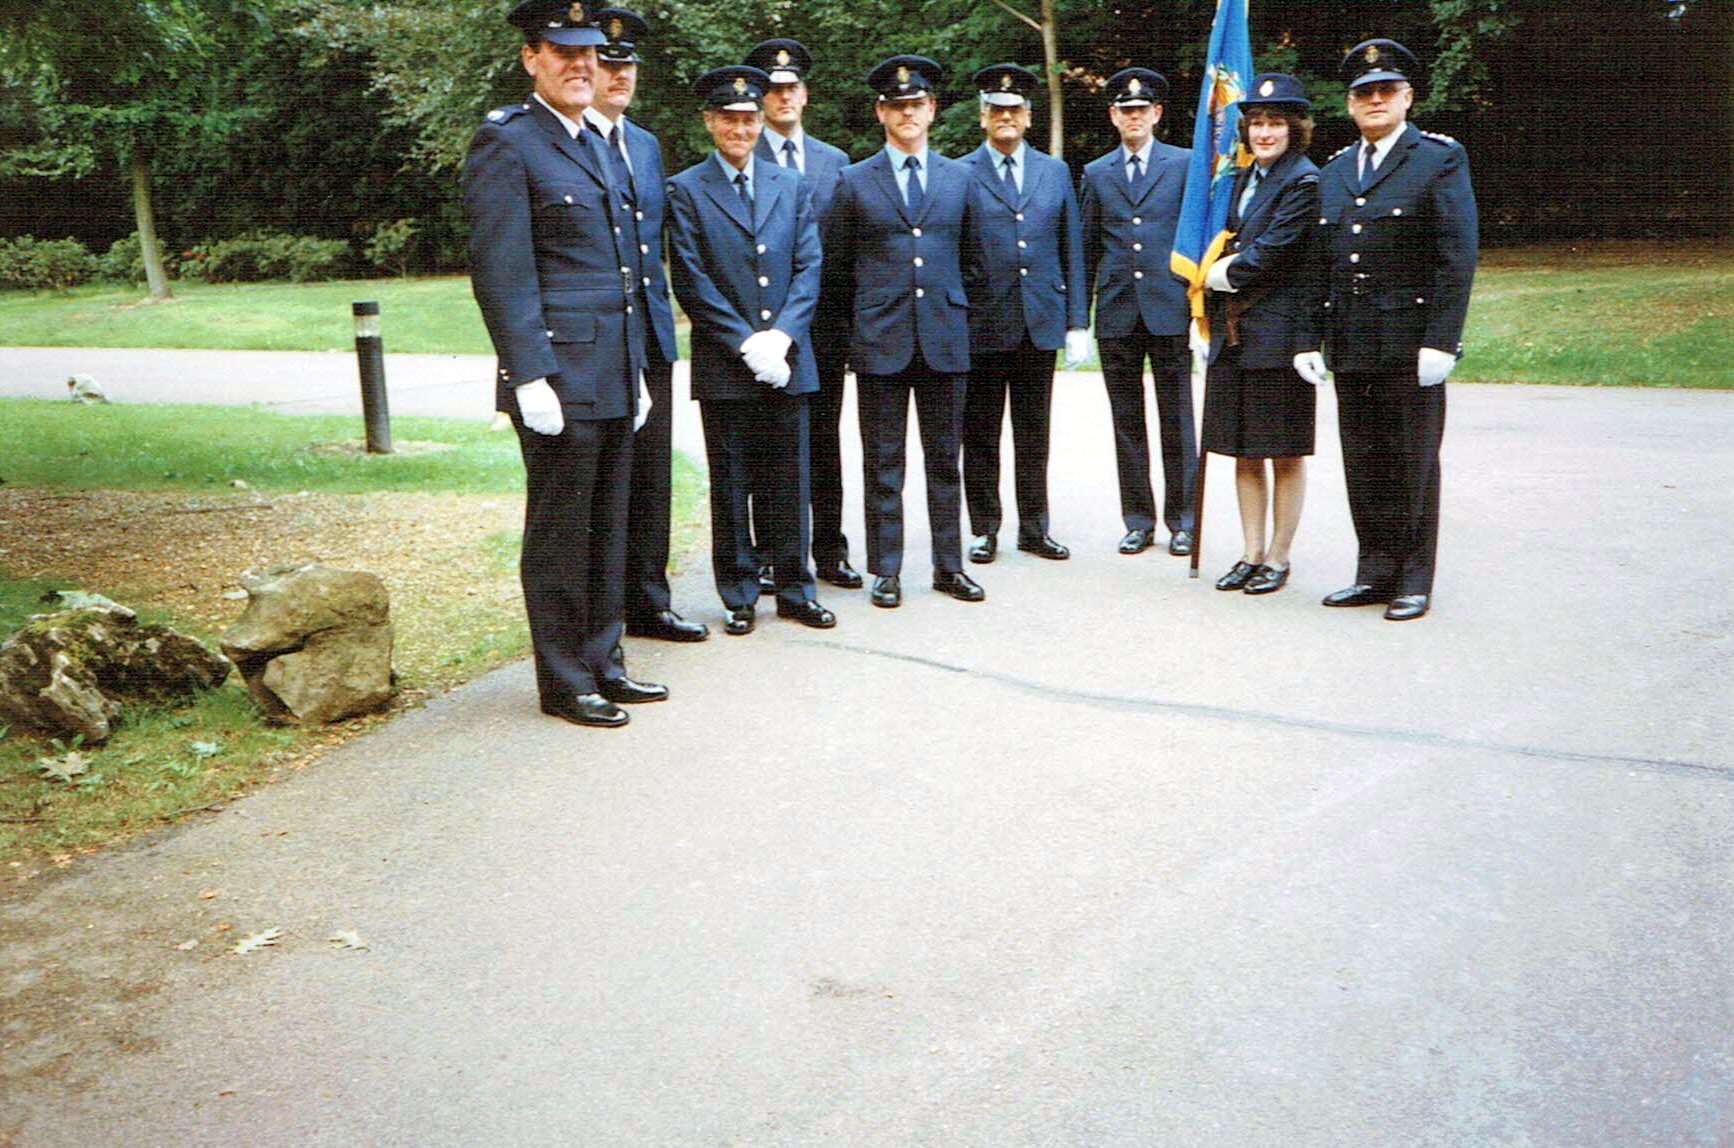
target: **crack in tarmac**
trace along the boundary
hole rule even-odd
[[[1494,741],[1409,729],[1365,725],[1204,703],[1179,702],[1155,697],[1062,688],[1012,675],[926,657],[825,640],[804,639],[799,644],[870,657],[883,658],[973,677],[1055,700],[1112,709],[1170,713],[1236,722],[1248,722],[1345,736],[1446,749],[1466,749],[1567,762],[1636,768],[1659,773],[1734,782],[1734,764],[1580,751]]]

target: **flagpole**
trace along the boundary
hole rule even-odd
[[[1198,579],[1204,538],[1204,514],[1208,452],[1204,447],[1202,434],[1203,412],[1207,411],[1208,375],[1208,354],[1192,353],[1191,358],[1194,373],[1201,377],[1202,385],[1197,388],[1201,398],[1200,407],[1199,445],[1194,496],[1194,513],[1193,546],[1190,558],[1188,578],[1194,580]]]

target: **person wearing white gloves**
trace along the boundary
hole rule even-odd
[[[1069,550],[1049,535],[1048,492],[1049,424],[1056,351],[1064,350],[1068,369],[1088,359],[1088,303],[1079,208],[1067,165],[1027,145],[1025,137],[1032,121],[1030,94],[1040,84],[1037,75],[1015,64],[995,64],[975,72],[984,144],[960,161],[973,169],[974,208],[980,221],[973,233],[981,251],[968,290],[971,363],[962,428],[963,487],[973,543],[967,554],[973,564],[995,561],[1002,518],[1000,448],[1008,394],[1011,414],[1019,550],[1051,561],[1069,558]]]
[[[1254,161],[1239,172],[1231,194],[1227,227],[1234,235],[1206,275],[1210,343],[1201,440],[1202,450],[1236,457],[1236,485],[1244,542],[1241,558],[1216,583],[1217,589],[1261,596],[1283,588],[1290,575],[1290,550],[1304,502],[1306,457],[1314,452],[1317,383],[1298,374],[1291,360],[1308,324],[1304,317],[1318,304],[1310,259],[1318,212],[1318,168],[1304,155],[1312,136],[1311,106],[1300,80],[1277,72],[1257,76],[1241,107],[1240,134]]]
[[[1325,597],[1327,607],[1385,604],[1385,617],[1396,622],[1423,617],[1430,608],[1435,573],[1441,474],[1439,454],[1447,410],[1444,382],[1458,358],[1478,251],[1477,211],[1465,150],[1454,139],[1420,131],[1406,121],[1422,71],[1412,53],[1392,40],[1359,43],[1341,62],[1348,108],[1361,136],[1321,169],[1317,272],[1324,286],[1324,304],[1315,312],[1316,338],[1294,359],[1295,370],[1315,382],[1323,381],[1326,357],[1334,374],[1346,481],[1359,550],[1354,583]]]
[[[582,114],[596,96],[597,48],[608,41],[581,7],[551,0],[525,0],[506,18],[525,35],[519,59],[534,84],[529,99],[490,112],[472,140],[464,167],[463,198],[469,223],[472,287],[497,355],[496,408],[513,419],[526,468],[526,509],[521,568],[541,709],[583,727],[619,727],[629,720],[623,705],[665,700],[667,688],[627,678],[620,648],[634,429],[650,411],[644,384],[646,328],[618,269],[629,262],[621,216],[597,133],[583,126]]]
[[[809,331],[818,300],[822,263],[811,185],[798,172],[754,157],[769,74],[751,66],[712,69],[693,85],[716,150],[667,182],[673,291],[692,322],[692,395],[700,404],[710,475],[713,575],[726,612],[725,633],[741,637],[755,629],[759,579],[753,536],[772,567],[778,615],[818,629],[835,626],[835,615],[817,602],[809,551],[809,399],[820,387]]]

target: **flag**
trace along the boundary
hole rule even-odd
[[[1249,0],[1219,0],[1211,31],[1183,199],[1170,268],[1187,282],[1191,313],[1204,330],[1204,279],[1230,236],[1225,228],[1236,171],[1251,162],[1250,154],[1238,138],[1239,106],[1254,75],[1248,25]]]

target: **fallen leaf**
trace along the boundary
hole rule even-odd
[[[214,889],[208,889],[200,892],[198,895],[200,900],[211,900],[218,896],[218,891]]]
[[[339,948],[349,950],[368,950],[370,946],[353,931],[338,931],[327,938],[330,943]]]
[[[70,782],[79,775],[86,773],[89,765],[89,756],[79,751],[69,751],[56,758],[45,758],[38,761],[38,769],[45,777],[64,782]]]
[[[174,947],[179,951],[191,951],[197,947],[200,942],[196,939],[191,939]]]
[[[275,946],[283,935],[283,930],[275,928],[252,934],[238,942],[232,947],[232,952],[238,955],[245,955],[261,948]]]

